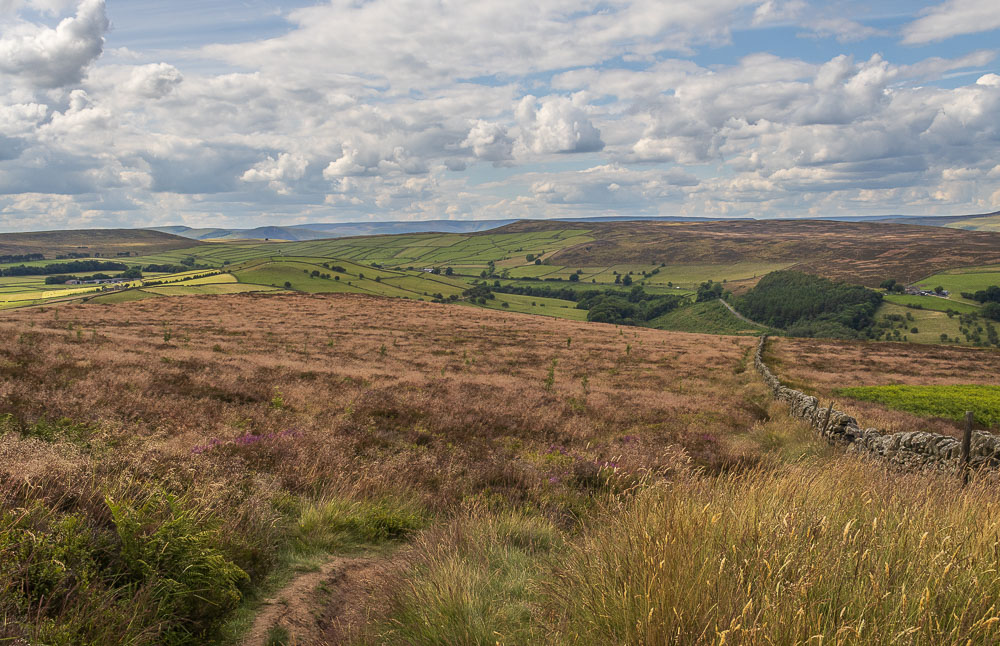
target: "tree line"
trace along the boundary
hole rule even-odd
[[[634,286],[630,291],[589,289],[585,290],[566,287],[545,286],[503,285],[496,280],[490,288],[484,283],[467,290],[463,295],[474,298],[488,298],[487,293],[496,292],[542,298],[560,299],[577,303],[577,309],[586,310],[588,321],[629,325],[641,325],[684,304],[688,299],[683,295],[662,295],[646,293],[642,286]]]
[[[54,263],[38,266],[19,265],[0,269],[0,276],[25,276],[36,275],[67,274],[94,271],[121,271],[126,270],[130,267],[122,262],[90,260],[76,260],[63,263]]]

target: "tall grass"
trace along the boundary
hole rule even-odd
[[[409,644],[516,644],[525,643],[601,645],[706,644],[786,645],[795,644],[991,644],[1000,641],[1000,498],[987,482],[960,491],[952,479],[931,475],[891,475],[876,465],[844,457],[805,460],[795,465],[712,476],[689,474],[609,498],[578,537],[567,536],[529,516],[514,517],[516,527],[533,526],[545,541],[518,545],[502,527],[512,519],[489,513],[471,514],[421,544],[416,565],[395,600],[391,620],[373,642]]]
[[[888,476],[882,469],[847,458],[816,464],[806,463],[774,471],[681,480],[647,489],[634,501],[610,504],[592,532],[575,546],[546,589],[554,606],[560,609],[561,642],[583,644],[796,644],[819,643],[868,644],[940,644],[995,643],[1000,639],[1000,497],[985,483],[960,492],[952,480],[934,476]]]
[[[393,614],[391,620],[371,636],[370,643],[407,645],[414,644],[538,644],[543,636],[533,619],[540,599],[537,586],[540,565],[547,556],[559,549],[563,540],[561,532],[549,521],[537,515],[510,511],[497,512],[480,508],[461,515],[448,525],[426,533],[416,544],[417,563],[406,584],[395,590],[391,599]]]

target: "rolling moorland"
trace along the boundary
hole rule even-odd
[[[1000,641],[1000,495],[989,472],[962,488],[952,472],[901,472],[830,446],[779,404],[752,368],[755,335],[770,333],[766,361],[783,381],[882,429],[961,434],[955,403],[975,408],[977,428],[996,431],[1000,408],[994,377],[1000,364],[986,302],[971,297],[1000,278],[1000,234],[869,223],[778,223],[772,247],[756,222],[638,223],[631,237],[624,223],[522,223],[474,234],[415,234],[291,242],[196,242],[159,232],[117,232],[91,247],[83,234],[35,238],[25,256],[1,265],[0,387],[0,643],[81,644],[808,644],[968,644]],[[47,278],[131,272],[118,283],[70,285]],[[888,279],[949,291],[948,297],[902,294]],[[796,338],[803,330],[852,338]],[[737,313],[752,311],[768,325],[744,321]]]
[[[0,309],[82,299],[108,303],[187,294],[219,294],[261,291],[294,291],[310,293],[351,293],[454,302],[458,304],[584,320],[589,308],[565,290],[599,290],[627,298],[632,287],[642,286],[647,301],[664,296],[681,297],[676,305],[645,309],[658,314],[641,321],[628,312],[614,319],[666,329],[715,333],[759,334],[766,328],[731,318],[721,306],[704,306],[697,291],[708,280],[724,286],[716,295],[745,293],[769,272],[788,269],[875,288],[888,278],[928,290],[940,285],[950,292],[947,298],[888,293],[876,316],[911,342],[969,344],[984,343],[986,328],[971,321],[982,305],[961,296],[1000,282],[1000,234],[888,223],[800,221],[646,222],[520,222],[486,232],[465,234],[429,233],[286,242],[270,241],[200,242],[156,231],[117,232],[117,244],[85,246],[86,232],[73,232],[38,261],[8,255],[0,273],[49,264],[72,248],[74,257],[114,260],[121,268],[141,269],[143,278],[112,287],[47,283],[45,275],[0,276]],[[44,251],[45,234],[19,234],[23,253]],[[66,272],[67,277],[89,278],[94,274]],[[490,292],[472,290],[480,283],[486,283]]]

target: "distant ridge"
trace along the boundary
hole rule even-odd
[[[513,218],[482,220],[435,220],[323,223],[282,226],[264,226],[253,228],[194,228],[181,225],[154,227],[148,229],[196,240],[272,240],[299,241],[360,236],[418,233],[444,233],[467,234],[499,228],[522,220]],[[993,220],[1000,226],[1000,211],[987,214],[944,216],[918,216],[896,215],[866,216],[824,216],[805,218],[776,218],[773,220],[821,220],[851,222],[888,222],[953,228],[993,230]],[[754,221],[759,218],[718,218],[699,216],[662,216],[625,215],[615,216],[571,217],[540,220],[580,223],[595,222],[657,221],[666,222]]]
[[[229,228],[194,228],[183,226],[150,227],[150,229],[198,240],[257,240],[261,239],[299,241],[357,236],[415,233],[472,233],[494,229],[520,221],[519,219],[497,219],[493,220],[444,220],[320,223],[285,226],[265,226],[247,229]],[[595,217],[555,218],[550,221],[577,222],[658,221],[690,222],[717,220],[713,218],[686,216],[597,216]],[[733,220],[747,220],[753,218],[734,218]]]

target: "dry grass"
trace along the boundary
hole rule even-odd
[[[914,385],[993,384],[1000,369],[1000,351],[985,349],[915,344],[784,338],[771,340],[766,361],[785,384],[828,400],[834,397],[833,391],[843,387],[897,384]],[[891,410],[877,403],[852,400],[840,402],[838,397],[838,407],[855,416],[862,425],[896,432],[922,430],[957,436],[961,433],[960,425],[948,419],[927,419],[903,411]]]
[[[838,457],[803,424],[789,421],[746,365],[752,340],[635,329],[361,296],[233,295],[18,311],[0,322],[0,638],[51,644],[215,644],[240,595],[250,595],[294,553],[312,557],[412,539],[408,563],[377,595],[389,601],[362,638],[377,644],[941,644],[996,643],[1000,499],[990,482],[958,490],[952,480],[930,475],[901,476],[849,457]],[[782,375],[805,382],[820,375],[819,364],[798,367],[797,359],[819,351],[844,374],[856,355],[860,380],[884,346],[784,340],[772,344]],[[878,368],[916,379],[911,364],[920,359],[923,373],[944,379],[948,362],[972,362],[982,351],[889,346],[926,354]]]
[[[1000,592],[1000,500],[993,484],[981,483],[961,493],[953,478],[926,475],[890,476],[879,467],[849,457],[761,472],[714,478],[687,478],[643,491],[636,500],[612,503],[596,525],[553,570],[557,578],[546,586],[556,619],[548,632],[560,635],[555,644],[743,644],[747,645],[836,644],[987,644],[1000,640],[1000,621],[995,600]]]
[[[681,460],[718,473],[757,464],[761,447],[740,437],[769,414],[763,391],[744,367],[751,340],[598,325],[363,296],[234,295],[25,310],[6,315],[0,325],[0,482],[9,492],[0,505],[0,552],[13,551],[10,595],[0,594],[0,612],[9,619],[2,635],[55,643],[190,643],[214,640],[235,586],[248,593],[280,563],[283,552],[349,548],[405,537],[424,522],[470,508],[527,510],[559,528],[573,528],[593,505],[594,497],[653,473],[666,474]],[[145,571],[141,555],[161,544],[204,545],[204,572],[224,572],[218,613],[190,618],[178,595],[160,596],[170,563]],[[87,529],[72,540],[89,547],[68,573],[52,575],[72,583],[55,598],[31,583],[39,549],[24,547],[27,537],[52,537],[60,550],[65,521]],[[88,579],[92,597],[75,593],[75,575]],[[101,631],[81,618],[102,615],[101,625],[122,627]],[[124,528],[130,509],[146,520]],[[133,617],[124,611],[139,597],[145,600]],[[17,509],[38,509],[25,520]]]

